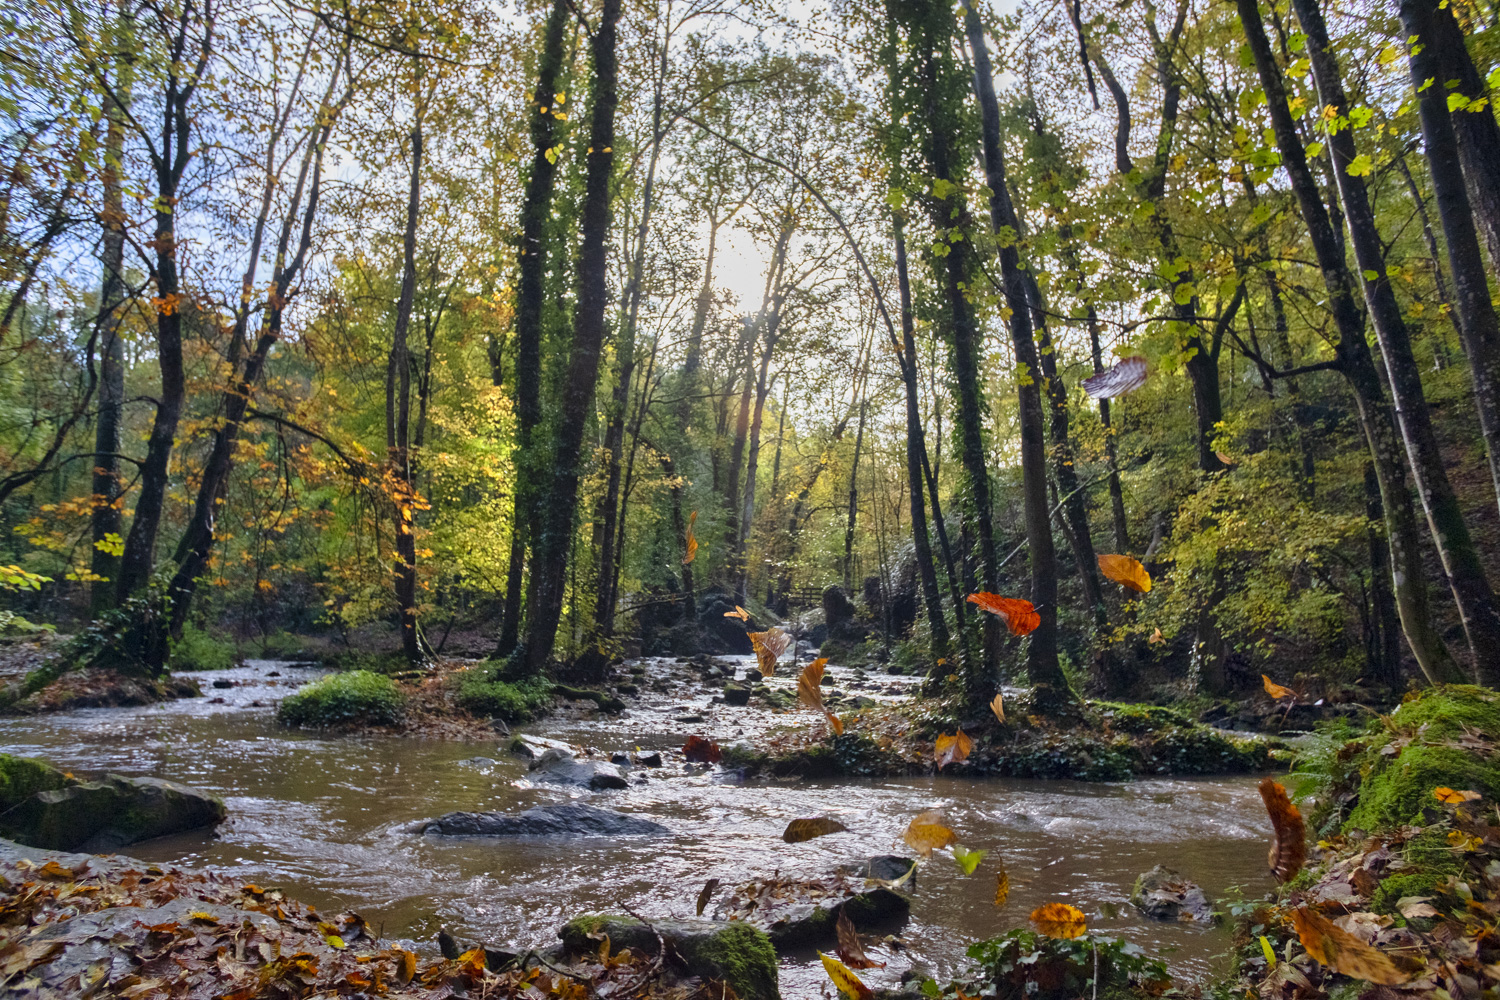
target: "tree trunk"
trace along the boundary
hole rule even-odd
[[[611,182],[614,160],[615,115],[618,102],[616,40],[622,0],[604,0],[592,41],[594,78],[591,96],[590,130],[585,193],[582,211],[582,241],[578,261],[578,293],[574,319],[574,335],[555,434],[551,488],[542,505],[524,647],[511,657],[519,673],[542,674],[549,663],[562,610],[569,557],[572,549],[583,437],[594,398],[605,328],[605,312],[608,302],[608,234],[611,211]]]
[[[1417,7],[1425,11],[1430,35],[1421,39],[1438,65],[1438,81],[1432,88],[1446,112],[1446,94],[1460,95],[1472,103],[1484,101],[1479,112],[1463,109],[1451,114],[1451,124],[1473,214],[1488,249],[1491,267],[1500,270],[1500,124],[1495,120],[1492,97],[1469,52],[1464,35],[1449,4],[1419,0]],[[1447,85],[1456,80],[1458,85],[1450,91]]]
[[[121,506],[123,483],[119,472],[124,391],[124,343],[119,333],[125,290],[123,259],[125,237],[121,172],[124,149],[124,114],[111,95],[105,95],[104,110],[107,126],[102,177],[103,189],[100,314],[101,362],[92,489],[91,538],[94,544],[91,556],[91,609],[95,617],[114,605],[116,597],[113,586],[120,572],[120,558],[116,546],[120,545],[123,520]]]
[[[948,657],[949,636],[936,576],[923,499],[924,464],[926,450],[918,390],[915,333],[903,227],[899,218],[894,224],[895,258],[901,310],[902,342],[901,367],[906,409],[906,458],[914,554],[922,589],[932,641],[931,653],[934,660]],[[954,601],[961,604],[955,588]]]
[[[1358,265],[1362,269],[1364,297],[1381,347],[1395,403],[1396,417],[1434,539],[1464,623],[1477,671],[1495,671],[1482,682],[1500,681],[1500,662],[1491,668],[1493,650],[1500,649],[1500,610],[1443,463],[1404,319],[1386,274],[1382,242],[1363,180],[1347,171],[1357,152],[1352,131],[1342,128],[1328,137],[1346,222]],[[1347,115],[1348,104],[1317,0],[1292,0],[1307,38],[1307,47],[1322,103]],[[1470,231],[1475,259],[1479,248]],[[1482,390],[1476,375],[1476,394]]]
[[[1367,501],[1367,533],[1371,575],[1371,626],[1372,638],[1367,655],[1367,678],[1372,682],[1393,691],[1401,689],[1399,639],[1400,623],[1395,601],[1389,585],[1391,570],[1390,552],[1383,530],[1383,511],[1378,480],[1373,463],[1367,462],[1365,468],[1365,489]]]
[[[767,319],[767,328],[756,382],[754,407],[750,425],[745,468],[745,479],[741,493],[741,503],[737,537],[732,559],[734,570],[733,588],[740,602],[744,603],[748,595],[748,547],[753,521],[756,495],[759,449],[765,402],[769,392],[768,376],[769,366],[778,336],[781,304],[777,301]]]
[[[556,143],[556,120],[552,106],[565,59],[564,40],[572,12],[566,0],[555,0],[546,24],[531,132],[534,155],[524,197],[514,326],[516,341],[515,384],[517,419],[513,489],[512,537],[500,636],[495,655],[507,656],[519,643],[525,559],[528,539],[537,520],[535,485],[544,477],[534,430],[541,424],[541,345],[549,244],[549,226],[555,187],[556,165],[548,153]]]
[[[1497,501],[1500,497],[1500,323],[1492,303],[1490,287],[1474,224],[1476,207],[1487,212],[1500,209],[1500,191],[1492,187],[1500,177],[1500,163],[1475,164],[1474,176],[1483,199],[1478,205],[1471,203],[1460,162],[1460,149],[1448,106],[1447,67],[1456,61],[1469,62],[1461,34],[1447,9],[1439,10],[1436,0],[1400,0],[1398,6],[1406,34],[1419,41],[1409,47],[1409,65],[1417,97],[1426,154],[1441,226],[1445,234],[1464,349],[1470,363],[1470,372]],[[1487,105],[1481,112],[1459,111],[1462,118],[1488,118],[1488,130],[1469,123],[1471,133],[1484,131],[1486,140],[1479,149],[1469,143],[1476,158],[1500,155],[1500,128]],[[1487,642],[1483,647],[1488,653],[1500,649],[1500,643]],[[1500,662],[1495,663],[1493,681],[1500,681]],[[1497,616],[1495,638],[1500,638],[1500,620]],[[1444,33],[1437,27],[1444,22],[1450,30]],[[1471,645],[1481,639],[1471,633]],[[1439,52],[1445,46],[1456,51]]]
[[[843,586],[846,591],[853,591],[853,553],[858,507],[858,491],[857,480],[859,463],[862,449],[868,399],[862,396],[859,405],[859,412],[854,455],[851,467],[844,542],[843,567]]]
[[[1266,94],[1277,142],[1322,272],[1338,334],[1335,349],[1340,368],[1353,390],[1377,475],[1391,553],[1393,585],[1404,633],[1428,679],[1437,682],[1454,680],[1463,676],[1433,625],[1418,547],[1416,521],[1395,431],[1395,422],[1381,389],[1379,375],[1370,356],[1343,251],[1306,159],[1306,154],[1289,111],[1281,75],[1260,20],[1258,0],[1237,0],[1241,22]]]
[[[1047,494],[1046,449],[1043,409],[1038,378],[1041,371],[1033,334],[1027,282],[1014,241],[1003,241],[1000,253],[1002,283],[1010,314],[1009,325],[1017,362],[1025,520],[1032,581],[1031,599],[1042,623],[1028,638],[1027,669],[1035,703],[1042,712],[1060,708],[1074,700],[1058,661],[1056,559]],[[986,181],[991,190],[990,209],[992,227],[997,234],[1007,227],[1017,235],[1022,231],[1008,189],[1000,133],[1000,122],[988,51],[975,0],[965,0],[965,21],[974,67],[975,88],[980,109]],[[992,539],[987,544],[984,535],[989,527],[987,487],[981,496],[987,510],[980,524],[986,589],[996,590],[998,578]],[[972,474],[985,475],[982,446],[977,427],[965,427],[965,454]],[[950,263],[948,293],[957,313],[965,293],[958,283],[965,275]],[[947,258],[951,261],[966,256],[959,251],[966,243],[955,245]],[[925,82],[934,88],[937,84],[935,73]],[[947,169],[938,169],[935,176],[948,177]]]

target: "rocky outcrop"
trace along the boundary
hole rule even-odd
[[[915,884],[917,874],[913,870],[918,863],[915,859],[894,855],[878,855],[860,863],[842,866],[840,871],[863,878],[889,882],[903,879],[903,885]]]
[[[433,819],[420,821],[407,827],[408,832],[430,835],[480,837],[577,837],[663,836],[671,831],[650,820],[580,804],[567,803],[540,806],[515,814],[488,812],[455,812]]]
[[[610,762],[590,760],[581,760],[568,753],[554,749],[548,749],[532,764],[531,779],[540,782],[587,789],[595,791],[628,788],[628,783],[619,766]]]
[[[1212,908],[1201,888],[1173,869],[1159,865],[1137,878],[1129,900],[1149,919],[1165,922],[1200,922],[1207,923],[1212,921]]]
[[[660,920],[648,925],[627,916],[586,916],[571,921],[559,930],[565,953],[571,957],[595,953],[606,934],[613,951],[631,947],[654,957],[665,942],[669,958],[683,975],[725,982],[741,1000],[779,1000],[776,951],[764,933],[743,923],[729,923],[704,920]]]
[[[227,815],[223,801],[183,785],[157,778],[127,778],[112,774],[95,781],[80,781],[62,776],[65,784],[31,792],[0,814],[0,835],[24,844],[47,849],[101,853],[160,836],[216,826]]]

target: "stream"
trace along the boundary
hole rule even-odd
[[[526,761],[505,751],[508,740],[468,742],[368,736],[329,736],[277,726],[273,704],[322,671],[277,661],[253,660],[232,670],[196,674],[207,697],[138,708],[96,709],[0,720],[0,751],[43,758],[74,772],[160,776],[222,795],[231,816],[216,832],[157,839],[127,849],[142,860],[191,868],[209,867],[328,909],[356,909],[386,936],[415,939],[427,953],[441,924],[463,941],[526,947],[555,943],[557,926],[576,914],[619,910],[621,901],[644,916],[691,917],[704,880],[719,877],[725,890],[758,876],[813,877],[875,854],[908,853],[899,840],[912,815],[939,807],[965,847],[992,852],[971,877],[941,852],[919,867],[900,950],[877,946],[870,955],[890,965],[861,974],[871,987],[894,985],[915,961],[942,977],[964,966],[967,944],[1025,924],[1027,913],[1045,901],[1064,900],[1084,909],[1092,929],[1133,940],[1164,957],[1177,975],[1204,980],[1225,968],[1227,930],[1146,922],[1126,901],[1135,876],[1161,862],[1201,883],[1212,901],[1232,892],[1254,899],[1274,886],[1264,861],[1268,832],[1255,778],[1153,779],[1117,784],[990,778],[929,777],[735,782],[733,774],[682,765],[680,756],[661,769],[633,771],[630,789],[592,794],[528,782]],[[688,685],[643,697],[618,719],[568,711],[522,728],[604,752],[680,748],[688,732],[701,732],[727,745],[797,721],[798,716],[712,703],[713,686]],[[674,831],[668,838],[504,841],[427,838],[402,832],[403,824],[457,810],[515,810],[571,798],[656,820]],[[781,990],[787,998],[817,997],[829,991],[815,953],[782,957]],[[851,831],[790,846],[779,838],[790,819],[823,815],[841,820]],[[900,696],[902,679],[873,676],[863,686],[881,701]],[[1006,907],[993,906],[997,858],[1003,859],[1013,885]],[[848,668],[828,667],[836,685],[854,694],[860,683]],[[670,661],[648,666],[647,683]],[[742,668],[754,658],[728,658]],[[796,676],[772,679],[792,687]]]

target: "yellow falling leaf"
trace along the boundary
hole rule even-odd
[[[1140,562],[1129,556],[1114,554],[1099,554],[1097,560],[1100,570],[1109,579],[1139,593],[1145,593],[1151,591],[1152,583],[1150,575]]]
[[[859,978],[859,977],[836,958],[824,954],[820,951],[818,953],[827,974],[840,993],[851,1000],[871,1000],[874,994]]]
[[[1082,936],[1087,930],[1085,913],[1067,903],[1052,902],[1037,908],[1030,914],[1030,920],[1038,932],[1046,936],[1061,939],[1072,939]]]
[[[1263,674],[1263,686],[1268,695],[1274,700],[1279,700],[1283,698],[1291,698],[1295,699],[1296,693],[1291,689],[1274,682],[1265,674]]]
[[[956,835],[953,830],[943,825],[941,812],[937,810],[929,810],[918,815],[911,820],[903,837],[904,842],[924,857],[930,857],[933,850],[946,847],[956,841]]]
[[[691,564],[695,559],[698,548],[698,543],[694,534],[694,527],[697,516],[697,511],[693,511],[689,517],[685,539],[685,554],[682,560],[683,565]]]
[[[991,709],[998,722],[1003,725],[1006,720],[1004,706],[1003,693],[998,692],[990,704]]]
[[[1007,902],[1010,892],[1010,879],[1007,871],[1002,861],[999,865],[994,903],[995,907],[1003,907]]]
[[[972,748],[972,739],[959,728],[953,735],[940,734],[936,741],[935,748],[935,758],[938,770],[951,763],[960,763],[967,759]]]

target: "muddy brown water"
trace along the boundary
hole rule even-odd
[[[938,777],[736,783],[721,771],[675,765],[648,771],[628,789],[590,794],[530,783],[524,761],[505,752],[505,739],[482,743],[359,736],[333,737],[282,728],[273,721],[273,703],[319,672],[273,661],[252,661],[242,668],[198,675],[210,697],[150,707],[82,710],[48,716],[0,719],[0,751],[42,757],[75,772],[162,776],[223,795],[231,815],[214,836],[195,834],[134,845],[128,853],[151,862],[216,869],[326,908],[355,908],[386,935],[431,943],[440,924],[467,941],[532,946],[553,943],[558,925],[576,914],[631,908],[645,916],[692,916],[698,891],[709,877],[731,886],[758,876],[813,877],[878,853],[901,853],[900,835],[915,812],[940,807],[966,847],[992,852],[970,877],[942,852],[920,866],[900,950],[878,946],[871,955],[890,964],[864,976],[871,986],[893,985],[915,961],[943,976],[965,968],[967,944],[1024,925],[1028,912],[1045,901],[1069,901],[1089,914],[1091,928],[1135,941],[1164,956],[1177,974],[1202,981],[1223,969],[1229,935],[1221,929],[1147,922],[1126,903],[1135,876],[1158,863],[1171,865],[1202,884],[1212,899],[1267,893],[1265,818],[1253,778],[1150,779],[1121,784]],[[797,717],[711,704],[712,687],[679,687],[618,719],[551,718],[526,729],[608,752],[680,747],[686,732],[699,731],[723,741],[760,738],[769,727],[796,722]],[[571,798],[656,820],[673,832],[666,838],[550,841],[450,840],[407,835],[403,824],[455,810],[516,810]],[[787,998],[818,997],[829,991],[814,952],[782,958],[781,989]],[[779,838],[790,819],[821,815],[837,817],[850,831],[791,846]],[[1011,876],[1012,895],[1002,910],[993,905],[998,858]],[[865,688],[882,699],[900,694],[894,682],[872,677]],[[860,694],[848,669],[831,667],[836,684]]]

